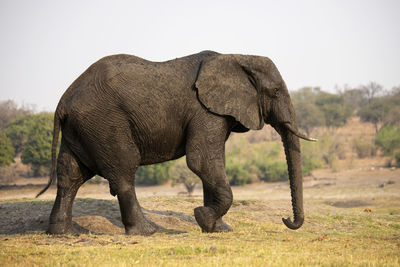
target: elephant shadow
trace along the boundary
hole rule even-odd
[[[79,234],[91,233],[94,234],[124,234],[124,229],[121,218],[118,202],[113,200],[94,199],[86,198],[79,198],[75,200],[73,210],[73,225]],[[42,233],[46,231],[48,227],[50,213],[53,205],[53,201],[47,200],[42,201],[27,201],[5,202],[0,203],[0,234],[7,235],[33,233]],[[170,211],[164,211],[143,209],[144,214],[159,227],[159,232],[170,234],[177,234],[184,233],[197,227],[196,222],[194,218],[182,213]]]

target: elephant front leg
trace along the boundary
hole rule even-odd
[[[189,168],[201,178],[203,183],[204,197],[204,206],[195,208],[194,213],[196,221],[202,229],[203,232],[224,232],[233,231],[230,226],[223,222],[222,218],[227,212],[231,206],[233,199],[232,191],[226,177],[224,163],[224,159],[223,152],[219,159],[215,158],[211,160],[207,160],[204,153],[187,153],[187,161]]]
[[[203,184],[203,190],[204,206],[207,207],[215,204],[216,200],[212,190]],[[215,231],[216,232],[228,232],[232,231],[232,228],[222,220],[222,217],[220,217],[216,220],[215,225],[214,229]]]
[[[222,184],[218,183],[210,187],[208,183],[203,181],[203,187],[206,191],[210,192],[210,196],[205,195],[205,202],[204,206],[197,207],[194,211],[195,218],[197,222],[202,229],[203,232],[227,232],[232,231],[232,228],[223,221],[222,218],[228,211],[232,203],[232,192],[228,184]]]
[[[198,207],[194,210],[195,219],[204,232],[223,232],[230,231],[233,229],[223,222],[222,218],[228,211],[231,206],[233,199],[232,193],[225,171],[225,142],[228,135],[229,137],[230,122],[227,118],[216,116],[207,112],[205,112],[194,119],[189,126],[186,145],[186,158],[188,166],[193,172],[201,178],[203,184],[204,194],[204,206]]]

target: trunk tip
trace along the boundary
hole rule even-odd
[[[299,229],[302,225],[304,221],[304,219],[303,217],[299,218],[295,218],[295,220],[293,223],[290,218],[291,217],[286,218],[288,219],[282,218],[283,223],[290,229],[295,230]]]

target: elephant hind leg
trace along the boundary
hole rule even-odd
[[[64,143],[62,142],[57,163],[57,195],[51,212],[49,226],[47,233],[52,234],[65,234],[69,233],[76,234],[76,232],[72,225],[72,206],[79,187],[87,180],[91,178],[94,174],[82,164],[75,157]]]
[[[102,171],[105,178],[110,182],[110,193],[118,198],[122,221],[125,227],[125,234],[150,235],[157,231],[158,227],[152,222],[144,216],[135,192],[135,174],[140,162],[140,154],[137,148],[134,146],[127,147],[125,144],[121,149],[115,149],[120,154],[115,156],[115,158],[120,157],[126,160],[121,160],[118,164],[114,164],[113,167]]]
[[[135,190],[133,185],[125,185],[123,190],[119,190],[117,194],[118,199],[121,213],[122,221],[125,227],[125,231],[127,235],[133,234],[138,235],[150,235],[156,232],[158,228],[154,223],[145,217],[138,202],[136,195]]]
[[[150,235],[157,231],[158,227],[152,222],[145,217],[136,196],[134,184],[135,170],[127,171],[128,170],[122,171],[117,169],[112,171],[111,170],[107,171],[106,176],[110,183],[110,191],[117,195],[120,208],[121,215],[122,221],[125,227],[125,231],[128,235],[132,234],[143,235]]]

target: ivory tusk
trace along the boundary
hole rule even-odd
[[[292,133],[298,137],[305,140],[315,142],[319,140],[317,139],[308,137],[301,133],[300,133],[294,129],[293,128],[290,124],[291,123],[286,123],[284,124],[286,128],[287,129]]]

